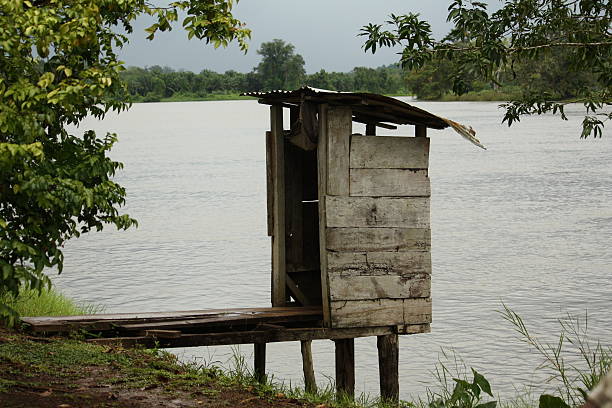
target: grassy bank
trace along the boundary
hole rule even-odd
[[[180,362],[175,355],[159,350],[127,350],[120,347],[98,346],[83,341],[83,334],[73,334],[72,338],[41,338],[0,327],[0,407],[154,407],[239,407],[386,408],[399,407],[362,394],[355,400],[336,395],[332,382],[315,393],[307,393],[302,389],[269,381],[257,382],[244,356],[236,352],[230,369],[224,370],[214,366]],[[612,349],[587,336],[585,320],[571,318],[559,320],[561,330],[558,344],[543,343],[531,333],[520,317],[504,305],[501,315],[517,332],[521,339],[544,358],[540,368],[549,373],[551,384],[556,384],[555,395],[546,397],[556,404],[543,406],[554,408],[579,407],[585,402],[582,390],[589,391],[612,366]],[[538,406],[538,396],[518,397],[498,404],[492,387],[486,379],[454,356],[436,366],[429,393],[422,399],[409,402],[402,401],[398,406],[414,408],[524,408]],[[63,305],[72,303],[63,296],[47,291],[41,299],[29,295],[20,301],[23,310],[65,314],[70,311],[83,312],[91,309],[81,309],[73,303],[68,310]],[[584,361],[575,362],[576,351]],[[566,362],[565,357],[572,358],[572,365]],[[522,389],[521,384],[516,384],[517,392]]]
[[[78,303],[54,289],[43,289],[41,293],[37,291],[29,289],[21,290],[19,297],[15,297],[6,293],[0,295],[0,303],[5,304],[17,312],[20,316],[52,316],[75,315],[90,314],[102,312],[102,307]]]

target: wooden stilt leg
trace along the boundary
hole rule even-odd
[[[377,337],[377,343],[379,363],[380,393],[382,399],[389,401],[399,401],[399,359],[398,334],[390,334]]]
[[[354,351],[354,339],[350,338],[351,339],[343,339],[335,340],[335,356],[336,378],[336,389],[338,393],[343,393],[351,397],[354,397],[355,385],[355,374]]]
[[[254,374],[257,381],[262,382],[265,380],[265,374],[266,352],[266,343],[254,343]]]
[[[316,392],[316,382],[313,364],[312,351],[312,341],[307,340],[305,341],[301,341],[301,349],[303,364],[303,368],[305,388],[306,392],[312,393]]]

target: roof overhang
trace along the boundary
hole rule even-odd
[[[305,86],[291,91],[279,90],[264,92],[248,92],[241,95],[258,97],[260,103],[271,105],[283,105],[289,107],[298,107],[305,101],[320,104],[325,104],[351,107],[353,114],[353,119],[358,122],[375,124],[382,127],[392,127],[384,124],[409,125],[423,126],[434,129],[442,129],[451,127],[462,136],[478,147],[485,148],[475,136],[475,131],[470,127],[436,115],[415,106],[394,98],[378,94],[362,92],[343,92],[320,89]]]

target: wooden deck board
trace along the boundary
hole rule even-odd
[[[86,315],[76,316],[38,317],[25,317],[21,320],[27,324],[30,331],[37,332],[66,332],[80,329],[99,330],[110,330],[114,328],[137,329],[141,330],[146,329],[175,328],[212,325],[219,326],[236,324],[238,322],[247,322],[251,324],[264,323],[275,323],[285,321],[309,321],[322,319],[322,312],[320,307],[273,307],[265,308],[214,309],[173,312],[156,312]]]

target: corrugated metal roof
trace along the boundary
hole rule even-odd
[[[429,128],[440,129],[451,127],[462,136],[474,144],[484,149],[484,147],[475,136],[475,131],[470,127],[439,116],[397,99],[378,94],[362,92],[344,92],[327,90],[305,86],[295,90],[278,90],[263,92],[248,92],[241,95],[258,97],[261,104],[286,104],[298,106],[305,101],[335,105],[351,106],[354,118],[360,122],[373,123],[391,123],[401,125],[423,125]]]

